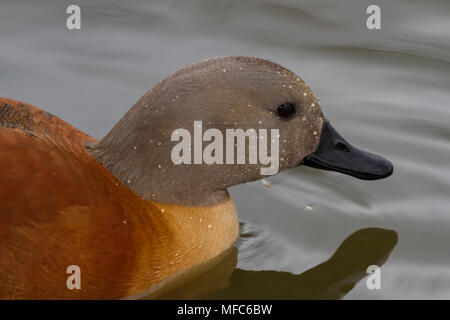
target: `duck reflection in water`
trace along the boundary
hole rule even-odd
[[[165,284],[160,290],[156,290],[146,296],[146,298],[171,299],[312,299],[341,299],[354,288],[356,284],[368,275],[366,271],[368,266],[373,265],[381,266],[385,263],[399,240],[396,231],[379,228],[364,228],[356,231],[347,237],[328,260],[300,274],[293,274],[288,272],[270,271],[251,271],[236,268],[238,248],[233,247],[215,260],[201,266],[182,275]]]

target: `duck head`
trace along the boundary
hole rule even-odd
[[[90,153],[114,175],[133,191],[146,199],[164,203],[195,206],[212,205],[227,198],[227,187],[259,179],[268,174],[274,174],[285,169],[302,165],[341,172],[362,179],[379,179],[389,176],[393,169],[389,161],[350,145],[331,125],[324,117],[318,101],[306,83],[294,73],[279,65],[266,60],[250,57],[219,57],[186,66],[159,82],[143,96],[136,103],[99,143],[89,147]],[[236,133],[238,128],[245,134],[244,163],[239,158],[239,150],[230,155],[231,150],[237,148],[239,138],[227,140],[229,134]],[[256,133],[258,142],[251,148],[252,133]]]

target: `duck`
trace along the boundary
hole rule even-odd
[[[183,67],[159,82],[143,95],[103,138],[98,140],[82,132],[56,116],[30,104],[6,98],[0,98],[0,244],[0,299],[118,299],[133,297],[164,284],[196,266],[207,263],[232,247],[239,235],[239,218],[227,189],[232,186],[262,179],[262,163],[199,163],[173,163],[171,156],[176,141],[171,139],[174,132],[182,128],[192,129],[194,121],[202,121],[203,128],[213,128],[223,133],[230,128],[277,129],[279,141],[279,172],[302,165],[324,170],[337,171],[360,179],[373,180],[389,177],[393,171],[392,163],[384,158],[351,145],[335,130],[324,116],[318,100],[307,84],[296,74],[276,63],[256,57],[228,56],[208,59]],[[73,265],[79,270],[79,285],[73,289],[68,283]]]

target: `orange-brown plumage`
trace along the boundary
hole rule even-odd
[[[207,260],[230,246],[237,237],[237,217],[231,200],[209,207],[183,207],[161,204],[144,200],[130,190],[86,152],[85,144],[96,140],[59,119],[33,106],[12,100],[0,98],[0,298],[123,298],[143,291],[187,267]],[[81,290],[68,290],[66,268],[73,264],[81,268]]]

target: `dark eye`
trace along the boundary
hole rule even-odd
[[[290,103],[286,103],[281,105],[277,108],[277,115],[280,117],[287,119],[289,119],[295,116],[296,110],[294,105]]]

